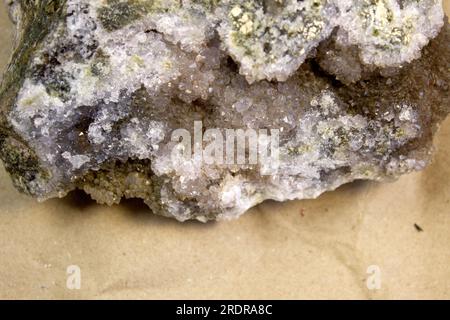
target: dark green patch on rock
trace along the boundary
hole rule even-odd
[[[108,0],[106,5],[98,10],[98,17],[101,22],[103,27],[108,31],[114,31],[122,28],[136,20],[140,18],[148,12],[149,4],[153,1],[126,0],[127,1],[113,0]]]

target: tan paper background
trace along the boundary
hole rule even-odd
[[[360,182],[348,185],[312,201],[295,201],[283,203],[265,202],[236,221],[204,224],[190,222],[184,224],[154,216],[139,201],[130,201],[110,208],[97,205],[79,192],[61,200],[53,200],[40,204],[16,192],[4,170],[0,168],[0,298],[56,298],[69,299],[146,298],[171,299],[218,298],[222,299],[297,298],[341,299],[348,298],[376,299],[389,298],[450,298],[450,119],[447,119],[436,139],[437,150],[434,163],[425,171],[405,176],[395,183],[381,184]],[[4,66],[10,51],[11,29],[4,6],[0,10],[0,67]],[[81,268],[81,290],[70,290],[66,288],[67,268],[72,264]],[[370,265],[379,266],[381,273],[381,290],[369,290],[366,284]],[[423,228],[423,232],[417,232],[414,223]],[[450,0],[445,3],[450,9]]]

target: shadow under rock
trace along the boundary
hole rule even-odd
[[[111,206],[99,204],[88,195],[88,194],[81,190],[74,190],[65,197],[61,199],[56,199],[56,201],[60,201],[64,206],[68,207],[69,211],[82,212],[93,211],[90,209],[96,209],[104,211],[112,210],[117,211],[138,223],[145,224],[145,223],[158,224],[169,224],[182,225],[181,223],[174,219],[161,216],[153,213],[153,211],[145,204],[143,200],[138,198],[124,199],[121,200],[120,204]],[[184,225],[205,226],[210,226],[215,224],[214,221],[203,223],[195,220],[193,221],[187,221],[182,224]]]
[[[82,190],[76,190],[69,193],[65,198],[56,200],[62,202],[63,205],[68,207],[68,209],[79,212],[93,211],[90,209],[109,210],[113,210],[117,211],[138,223],[143,224],[147,223],[156,224],[165,224],[184,225],[207,227],[219,224],[215,221],[210,221],[207,223],[203,223],[196,220],[181,223],[175,219],[169,218],[154,214],[152,210],[146,205],[142,199],[135,198],[129,199],[123,199],[120,204],[112,206],[102,205],[98,203]],[[303,200],[296,200],[280,202],[273,200],[267,200],[251,209],[246,214],[256,214],[260,216],[258,219],[265,220],[266,214],[262,213],[259,209],[263,209],[262,212],[281,212],[294,203],[302,203],[306,204],[319,201],[316,199],[307,199]],[[330,197],[333,199],[340,194],[346,194],[357,195],[364,192],[369,186],[373,185],[373,182],[360,180],[343,185],[334,191],[326,192],[318,198],[324,200]],[[331,201],[321,201],[333,207]],[[326,212],[329,208],[323,208]]]
[[[346,194],[350,193],[351,195],[356,196],[367,192],[368,188],[378,184],[377,182],[368,180],[355,180],[355,181],[347,183],[341,186],[336,189],[331,191],[327,191],[321,194],[318,198],[314,199],[310,199],[290,200],[286,201],[266,200],[255,208],[262,206],[268,207],[275,210],[277,206],[280,207],[284,205],[296,203],[300,204],[301,203],[317,202],[320,200],[326,200],[327,197],[333,196],[337,196],[341,193]],[[324,208],[327,210],[330,208]]]
[[[89,208],[93,207],[98,206],[97,202],[93,200],[90,196],[83,191],[81,190],[75,190],[70,192],[67,196],[61,199],[57,200],[60,201],[66,206],[77,211],[85,211]]]

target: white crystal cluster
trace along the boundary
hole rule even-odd
[[[434,0],[429,1],[405,0],[400,1],[394,0],[364,0],[360,1],[340,0],[337,3],[339,10],[342,14],[339,19],[338,41],[346,46],[355,45],[361,50],[361,58],[364,63],[383,67],[396,66],[409,62],[420,57],[421,49],[427,44],[429,40],[435,37],[443,25],[444,17],[442,1]]]
[[[14,128],[33,148],[51,175],[49,181],[36,181],[35,191],[42,199],[62,194],[76,187],[86,173],[99,171],[112,162],[149,160],[147,171],[132,171],[123,175],[118,186],[105,180],[83,188],[101,203],[118,203],[122,197],[142,197],[156,212],[182,220],[236,217],[264,199],[280,200],[315,197],[344,183],[357,179],[375,179],[422,168],[427,162],[396,153],[421,135],[421,123],[414,104],[393,100],[377,107],[380,117],[372,118],[373,109],[361,114],[351,114],[351,102],[344,101],[334,93],[327,81],[315,78],[313,69],[302,65],[306,59],[314,56],[320,43],[333,34],[340,46],[357,48],[358,63],[381,67],[396,67],[420,57],[421,50],[439,31],[443,24],[442,1],[432,0],[415,1],[375,0],[340,1],[334,0],[177,1],[67,0],[67,15],[47,37],[30,62],[30,72],[24,82],[9,118]],[[257,174],[264,164],[243,166],[217,165],[206,166],[194,160],[190,162],[175,161],[171,156],[175,143],[170,140],[171,131],[178,128],[192,129],[194,120],[201,120],[209,128],[272,128],[281,130],[281,166],[276,174],[262,178]],[[148,171],[157,177],[158,187],[153,186]],[[111,19],[111,25],[105,23],[105,19]]]
[[[434,38],[442,27],[444,14],[441,1],[436,0],[424,1],[407,0],[403,1],[389,0],[309,0],[302,1],[290,0],[265,0],[263,1],[222,1],[223,7],[221,11],[220,33],[227,50],[241,65],[240,72],[251,82],[264,79],[284,81],[295,72],[321,41],[329,37],[333,30],[337,29],[339,41],[347,46],[356,45],[360,50],[363,63],[381,67],[398,66],[419,57],[421,49],[428,43],[429,39]]]

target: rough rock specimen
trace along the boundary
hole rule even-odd
[[[111,205],[124,198],[142,198],[153,212],[180,220],[197,219],[201,221],[233,218],[266,199],[282,200],[312,198],[355,179],[389,180],[411,171],[423,169],[430,160],[433,134],[449,111],[450,53],[450,30],[439,0],[65,0],[8,0],[11,15],[17,26],[14,54],[4,76],[0,93],[0,155],[17,188],[42,200],[65,195],[76,188],[82,189],[99,202]],[[220,133],[230,129],[270,129],[271,135],[259,136],[257,141],[268,144],[277,129],[279,145],[278,167],[273,171],[273,161],[241,164],[230,162],[207,163],[198,157],[186,158],[183,152],[176,153],[183,142],[171,139],[175,129],[186,129],[194,134],[195,121],[202,121],[203,130],[214,128]]]

